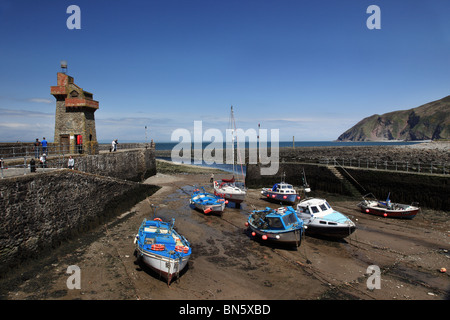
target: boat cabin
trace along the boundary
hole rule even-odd
[[[296,192],[292,185],[290,184],[285,183],[281,182],[283,183],[277,183],[272,187],[272,191],[280,193],[289,194],[295,194]]]
[[[297,207],[298,212],[302,214],[317,215],[323,215],[328,214],[333,212],[332,208],[326,200],[322,199],[312,199],[310,200],[306,200],[299,203]]]
[[[263,217],[264,223],[264,229],[286,230],[292,228],[293,225],[301,223],[297,216],[295,211],[291,208],[283,208],[285,207],[275,210],[268,208],[265,209],[270,211],[270,213],[266,214],[264,218]]]

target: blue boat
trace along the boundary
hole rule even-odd
[[[291,206],[274,209],[267,207],[263,210],[254,210],[249,216],[246,225],[251,231],[252,236],[256,237],[257,236],[264,240],[290,245],[300,246],[304,230],[303,221],[297,217],[296,211]]]
[[[261,194],[269,200],[285,203],[292,204],[296,201],[300,199],[298,192],[294,189],[292,185],[284,182],[274,184],[272,188],[262,188]]]
[[[219,196],[209,193],[205,192],[204,187],[202,193],[199,189],[195,189],[193,195],[191,196],[190,203],[192,204],[199,210],[206,214],[213,213],[218,213],[222,215],[226,205],[228,201]]]
[[[179,234],[174,229],[175,218],[171,223],[165,222],[158,218],[152,220],[148,220],[144,219],[135,238],[136,255],[138,260],[143,262],[162,277],[170,284],[171,280],[177,278],[182,270],[186,267],[191,254],[190,244],[186,238]]]

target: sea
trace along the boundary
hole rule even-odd
[[[293,141],[281,141],[277,144],[280,148],[285,147],[293,147],[297,148],[304,147],[327,147],[346,146],[350,147],[357,146],[392,146],[411,145],[425,142],[427,141],[394,141],[372,142],[349,142],[327,141],[296,141],[294,144]],[[229,164],[219,164],[215,163],[209,164],[202,161],[202,163],[195,163],[193,160],[190,164],[199,166],[215,168],[228,172],[239,175],[243,173],[245,176],[246,170],[245,166],[235,165],[233,171],[233,165]],[[156,142],[155,147],[156,150],[171,150],[180,143],[178,142]],[[212,143],[210,142],[202,142],[202,150],[203,150]],[[171,157],[157,157],[157,159],[161,159],[171,161]],[[189,148],[189,144],[178,146],[179,150],[182,147]],[[246,150],[250,145],[246,141],[245,146]],[[267,142],[267,148],[271,148],[270,142]],[[223,143],[223,149],[226,149],[226,143]]]
[[[296,141],[294,144],[293,141],[279,141],[279,148],[286,147],[322,147],[345,146],[385,146],[392,145],[396,146],[403,145],[411,145],[424,142],[426,141],[394,141],[372,142],[349,142],[327,141]],[[155,150],[172,150],[180,142],[156,142]],[[212,143],[210,142],[202,142],[202,149],[203,149]],[[245,148],[249,148],[249,142],[245,142]],[[272,143],[267,142],[267,147],[270,148]],[[223,148],[226,149],[226,143],[223,143]]]

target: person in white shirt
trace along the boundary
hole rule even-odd
[[[72,170],[74,169],[74,158],[73,160],[72,156],[69,156],[68,164],[68,168]]]
[[[112,147],[110,151],[116,151],[117,149],[118,140],[116,139],[117,140],[113,140],[112,143]]]
[[[46,168],[46,155],[44,152],[40,158],[40,162],[41,168]]]

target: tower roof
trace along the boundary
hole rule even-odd
[[[66,108],[87,108],[95,110],[99,108],[99,102],[93,99],[93,94],[84,90],[73,82],[73,77],[68,76],[64,73],[58,72],[57,75],[57,86],[51,86],[51,94],[58,100],[65,100]]]

